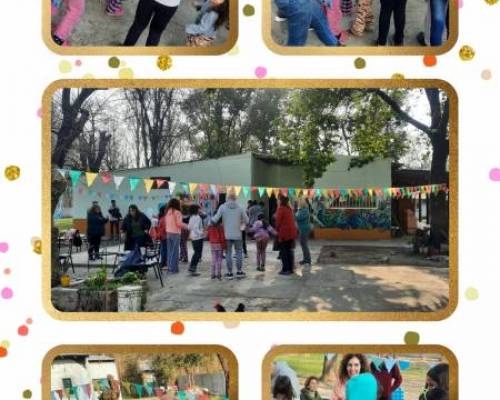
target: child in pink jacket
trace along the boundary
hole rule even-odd
[[[64,2],[66,7],[64,15],[63,15],[53,31],[52,38],[55,43],[61,46],[68,46],[69,44],[68,39],[74,29],[81,19],[85,11],[85,0],[52,0],[51,7],[52,15],[56,15],[62,7]]]

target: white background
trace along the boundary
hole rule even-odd
[[[21,399],[23,390],[32,389],[34,399],[41,398],[40,378],[42,358],[49,349],[60,344],[223,344],[237,355],[240,368],[240,400],[253,400],[261,398],[261,360],[273,344],[402,344],[405,331],[414,330],[420,333],[421,343],[445,345],[457,355],[460,366],[460,395],[461,399],[496,398],[497,361],[500,357],[498,345],[499,329],[492,324],[498,319],[499,245],[498,240],[500,182],[491,182],[488,177],[490,169],[500,166],[500,137],[498,123],[500,98],[498,78],[500,67],[498,42],[500,18],[500,3],[491,7],[483,0],[465,0],[460,12],[460,33],[457,45],[447,54],[439,57],[437,66],[430,68],[423,66],[422,57],[365,57],[368,66],[362,70],[354,69],[354,56],[288,57],[274,55],[265,46],[261,38],[261,9],[259,0],[240,0],[240,23],[239,54],[214,57],[173,57],[174,67],[165,73],[156,68],[156,57],[121,56],[138,78],[254,78],[254,69],[261,65],[268,68],[268,78],[389,78],[394,72],[402,73],[408,78],[438,78],[448,80],[459,94],[459,187],[459,303],[457,311],[447,320],[440,322],[380,322],[274,323],[268,322],[242,323],[236,329],[228,329],[221,323],[185,322],[186,330],[182,337],[170,334],[170,322],[113,323],[109,322],[58,322],[48,316],[41,304],[41,258],[32,251],[30,239],[41,234],[41,121],[37,116],[43,91],[50,82],[62,78],[80,78],[89,72],[97,78],[116,78],[119,71],[107,66],[108,57],[65,57],[54,54],[46,48],[41,38],[41,0],[3,1],[1,31],[3,53],[1,58],[0,157],[0,197],[3,211],[0,218],[0,242],[9,242],[10,252],[0,254],[0,290],[7,285],[15,291],[11,300],[0,299],[0,341],[10,340],[9,356],[0,359],[0,399]],[[11,163],[21,168],[21,178],[11,183],[3,175],[4,168]],[[467,63],[459,59],[458,49],[467,43],[476,50],[476,57]],[[82,66],[62,75],[57,65],[64,59],[71,61],[82,59]],[[29,317],[34,318],[27,337],[19,337],[16,330]],[[466,299],[464,293],[469,286],[479,289],[479,299],[473,302]],[[241,11],[244,4],[255,5],[256,15],[246,18]],[[481,79],[481,72],[489,68],[493,75],[491,80]],[[13,271],[9,276],[2,273],[7,266]]]

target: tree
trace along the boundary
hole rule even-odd
[[[227,359],[222,355],[218,353],[217,352],[217,357],[224,374],[225,382],[225,395],[227,396],[229,395],[230,379],[230,372],[229,363]]]

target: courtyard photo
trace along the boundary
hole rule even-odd
[[[64,312],[288,312],[400,312],[443,313],[454,305],[451,278],[456,276],[454,230],[450,219],[454,157],[450,158],[448,140],[454,140],[450,122],[450,97],[440,88],[281,88],[107,88],[98,86],[93,88],[63,88],[52,91],[49,153],[52,167],[50,186],[51,197],[50,298],[55,309]]]

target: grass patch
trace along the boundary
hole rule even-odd
[[[321,375],[323,364],[324,355],[319,353],[315,353],[311,354],[289,354],[276,357],[276,361],[286,361],[291,368],[295,371],[299,377],[305,378],[309,376],[317,376]]]
[[[65,218],[61,219],[58,219],[54,221],[54,226],[58,228],[60,231],[63,230],[68,230],[72,228],[73,228],[73,219],[71,218]]]

